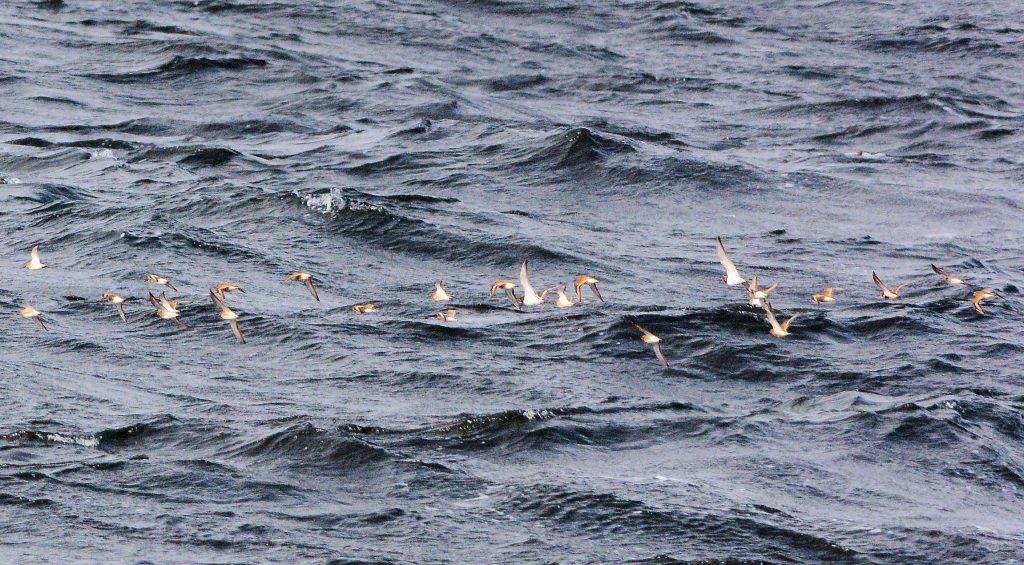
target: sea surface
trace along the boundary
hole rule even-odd
[[[1024,3],[1009,1],[530,1],[12,0],[0,8],[0,563],[109,563],[1022,563],[1024,550]],[[494,278],[515,278],[524,259],[539,290],[593,275],[605,299],[558,310],[549,304],[518,311],[487,290]],[[780,317],[798,314],[786,339],[772,338],[763,312],[748,307],[743,289],[722,284],[714,237],[721,236],[742,273],[779,286],[771,300]],[[148,272],[171,279],[187,330],[158,319],[146,299]],[[209,286],[236,281],[246,292],[228,295],[249,343],[239,344],[208,298]],[[1004,296],[985,301],[987,317],[970,308],[970,289],[943,285],[930,263]],[[438,322],[429,294],[439,278],[454,297],[457,321]],[[671,368],[662,369],[630,320],[661,336]],[[898,301],[884,301],[870,281],[873,270],[889,285],[908,284]],[[294,270],[313,272],[321,301],[285,277]],[[842,287],[835,304],[816,306],[808,297],[825,286]],[[48,332],[15,314],[27,303],[42,311]],[[100,294],[124,294],[127,325]],[[36,243],[47,268],[21,268]],[[351,306],[374,301],[380,312],[359,316]]]

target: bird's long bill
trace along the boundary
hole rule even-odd
[[[229,324],[234,334],[241,344],[245,344],[246,342],[241,332],[236,320],[230,320]]]
[[[314,299],[319,302],[320,300],[316,289],[312,282],[312,278],[308,278],[305,282],[307,288],[311,294]]]

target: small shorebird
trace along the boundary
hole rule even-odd
[[[456,320],[456,309],[448,309],[448,310],[437,312],[434,317],[442,321],[448,322]]]
[[[555,306],[559,308],[563,308],[572,307],[576,299],[573,298],[566,295],[564,285],[561,285],[555,288],[558,296],[555,302]]]
[[[30,256],[30,260],[23,266],[29,270],[38,270],[43,268],[47,265],[41,262],[38,244],[31,249]]]
[[[145,276],[145,280],[149,283],[157,285],[165,286],[169,288],[175,292],[179,291],[170,283],[168,279],[159,276],[155,274],[150,273]]]
[[[239,317],[237,313],[232,310],[220,300],[214,290],[215,289],[210,289],[210,296],[213,302],[219,309],[219,314],[220,318],[228,322],[234,334],[241,344],[245,344],[246,342],[241,332],[237,321]]]
[[[886,299],[892,300],[897,299],[902,288],[903,288],[907,285],[903,284],[890,289],[884,284],[874,271],[872,271],[872,278],[874,283],[881,291],[881,296]]]
[[[790,335],[788,329],[793,320],[798,317],[799,314],[795,314],[780,325],[769,302],[765,302],[764,307],[768,320],[771,326],[770,335],[777,337],[784,337]]]
[[[523,293],[522,304],[528,306],[540,305],[544,303],[544,297],[550,289],[546,289],[538,295],[531,284],[528,278],[528,261],[524,261],[520,270],[520,283],[523,288]]]
[[[575,278],[574,285],[574,294],[575,292],[577,302],[583,303],[582,287],[586,286],[590,288],[601,302],[604,302],[603,298],[597,286],[599,281],[596,279],[587,275],[580,275]]]
[[[435,301],[449,301],[453,299],[447,292],[444,288],[442,280],[436,280],[434,289],[431,294],[431,298]]]
[[[758,282],[758,278],[755,274],[750,280],[746,288],[748,295],[748,304],[752,307],[761,308],[769,296],[777,287],[777,282],[773,283],[770,287],[764,288],[759,287]]]
[[[316,301],[320,301],[317,291],[313,283],[313,277],[310,273],[297,271],[292,273],[288,276],[287,281],[299,281],[304,283],[312,296]]]
[[[988,289],[984,289],[973,292],[971,302],[973,308],[982,315],[988,315],[981,305],[981,301],[994,296],[999,298],[1003,298],[1003,296],[994,290]]]
[[[375,313],[377,312],[375,305],[371,303],[366,303],[364,304],[357,304],[352,307],[355,312],[360,314]]]
[[[123,309],[124,298],[114,293],[107,292],[100,297],[105,301],[109,302],[114,305],[118,313],[124,322],[127,323],[126,315]]]
[[[222,300],[226,299],[226,293],[235,291],[244,293],[244,291],[239,285],[231,283],[220,283],[215,286],[213,290],[220,298]]]
[[[522,303],[518,296],[515,293],[516,285],[511,281],[504,279],[498,279],[493,282],[489,292],[491,297],[494,297],[499,289],[504,290],[512,303],[516,308],[521,310]]]
[[[179,301],[173,300],[168,300],[163,292],[159,297],[154,296],[150,291],[148,298],[149,302],[156,308],[156,315],[162,319],[168,320],[172,322],[180,328],[187,328],[186,324],[180,320],[180,313],[177,307]]]
[[[32,306],[31,305],[27,305],[17,313],[27,319],[31,319],[44,330],[47,329],[41,318],[41,312]]]
[[[831,287],[825,287],[820,293],[816,293],[811,296],[811,301],[819,304],[829,302],[835,302],[834,293],[844,289]]]
[[[747,282],[744,278],[740,276],[736,267],[729,257],[724,247],[721,237],[716,237],[716,249],[719,260],[726,270],[726,275],[724,275],[722,280],[729,286],[735,286]]]
[[[954,286],[963,285],[967,285],[966,281],[960,278],[949,275],[945,270],[939,267],[932,263],[931,265],[932,270],[941,277],[944,282],[950,285]]]
[[[665,368],[669,368],[669,364],[662,351],[661,346],[661,339],[632,320],[631,323],[637,330],[641,332],[641,339],[643,342],[652,346],[657,358]]]

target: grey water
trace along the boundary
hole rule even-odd
[[[919,2],[796,0],[713,1],[359,0],[350,2],[13,0],[0,10],[0,563],[717,563],[1018,563],[1024,560],[1024,250],[1024,3],[979,0]],[[518,310],[486,290],[496,277],[515,279],[525,259],[538,289],[594,275],[606,301]],[[744,291],[723,285],[713,242],[721,235],[742,273],[779,285],[771,301],[781,317],[799,313],[786,339],[772,338],[763,313],[747,306]],[[146,300],[150,271],[174,282],[187,330],[159,320]],[[249,343],[238,344],[209,301],[208,287],[234,281],[246,290],[228,297]],[[986,301],[987,317],[970,308],[970,289],[946,286],[928,267],[933,263],[1005,297]],[[445,281],[459,319],[441,323],[429,295],[437,278]],[[629,321],[660,335],[672,368],[662,369]],[[881,300],[870,272],[907,288],[896,302]],[[285,276],[297,269],[315,274],[321,302]],[[835,304],[814,305],[808,297],[825,286],[842,287]],[[27,303],[43,311],[47,332],[15,314]],[[127,325],[100,294],[124,294]],[[36,243],[47,268],[21,268]],[[359,316],[351,306],[374,302],[380,312]]]

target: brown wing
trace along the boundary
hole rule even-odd
[[[307,288],[310,292],[314,299],[319,302],[320,300],[316,289],[312,281],[312,276],[304,281]]]
[[[767,318],[770,324],[773,328],[777,330],[786,331],[778,322],[772,307],[769,302],[765,301],[763,307],[766,313]]]
[[[506,293],[513,304],[517,309],[522,309],[522,302],[515,293],[513,288],[506,289]]]
[[[781,324],[781,326],[783,330],[788,332],[788,329],[793,320],[797,318],[800,314],[795,314]]]
[[[874,271],[871,271],[871,281],[873,281],[874,285],[884,292],[890,293],[895,291],[890,291],[886,286],[881,279],[878,274],[874,274]]]
[[[226,307],[224,304],[212,288],[210,291],[210,296],[213,302],[217,307],[222,308]]]
[[[669,368],[669,364],[663,353],[660,343],[656,343],[652,345],[656,356],[665,368]]]
[[[603,298],[597,286],[597,283],[593,283],[589,285],[601,302],[604,302]]]
[[[931,264],[931,267],[934,272],[939,275],[945,278],[949,277],[948,273],[943,270],[943,269],[939,267],[934,264]]]
[[[888,291],[887,287],[884,284],[878,276],[873,270],[872,272],[872,279],[875,285],[880,289],[884,291]]]
[[[651,335],[650,332],[645,329],[638,324],[638,323],[631,321],[630,324],[644,335]]]
[[[984,291],[976,291],[972,297],[971,303],[973,308],[978,312],[983,315],[987,315],[982,306],[981,302],[986,296]]]
[[[236,336],[240,343],[245,344],[246,342],[242,334],[238,325],[237,320],[229,320],[229,324],[235,336]]]
[[[45,325],[40,316],[36,316],[32,318],[43,330],[47,330],[46,326]]]

